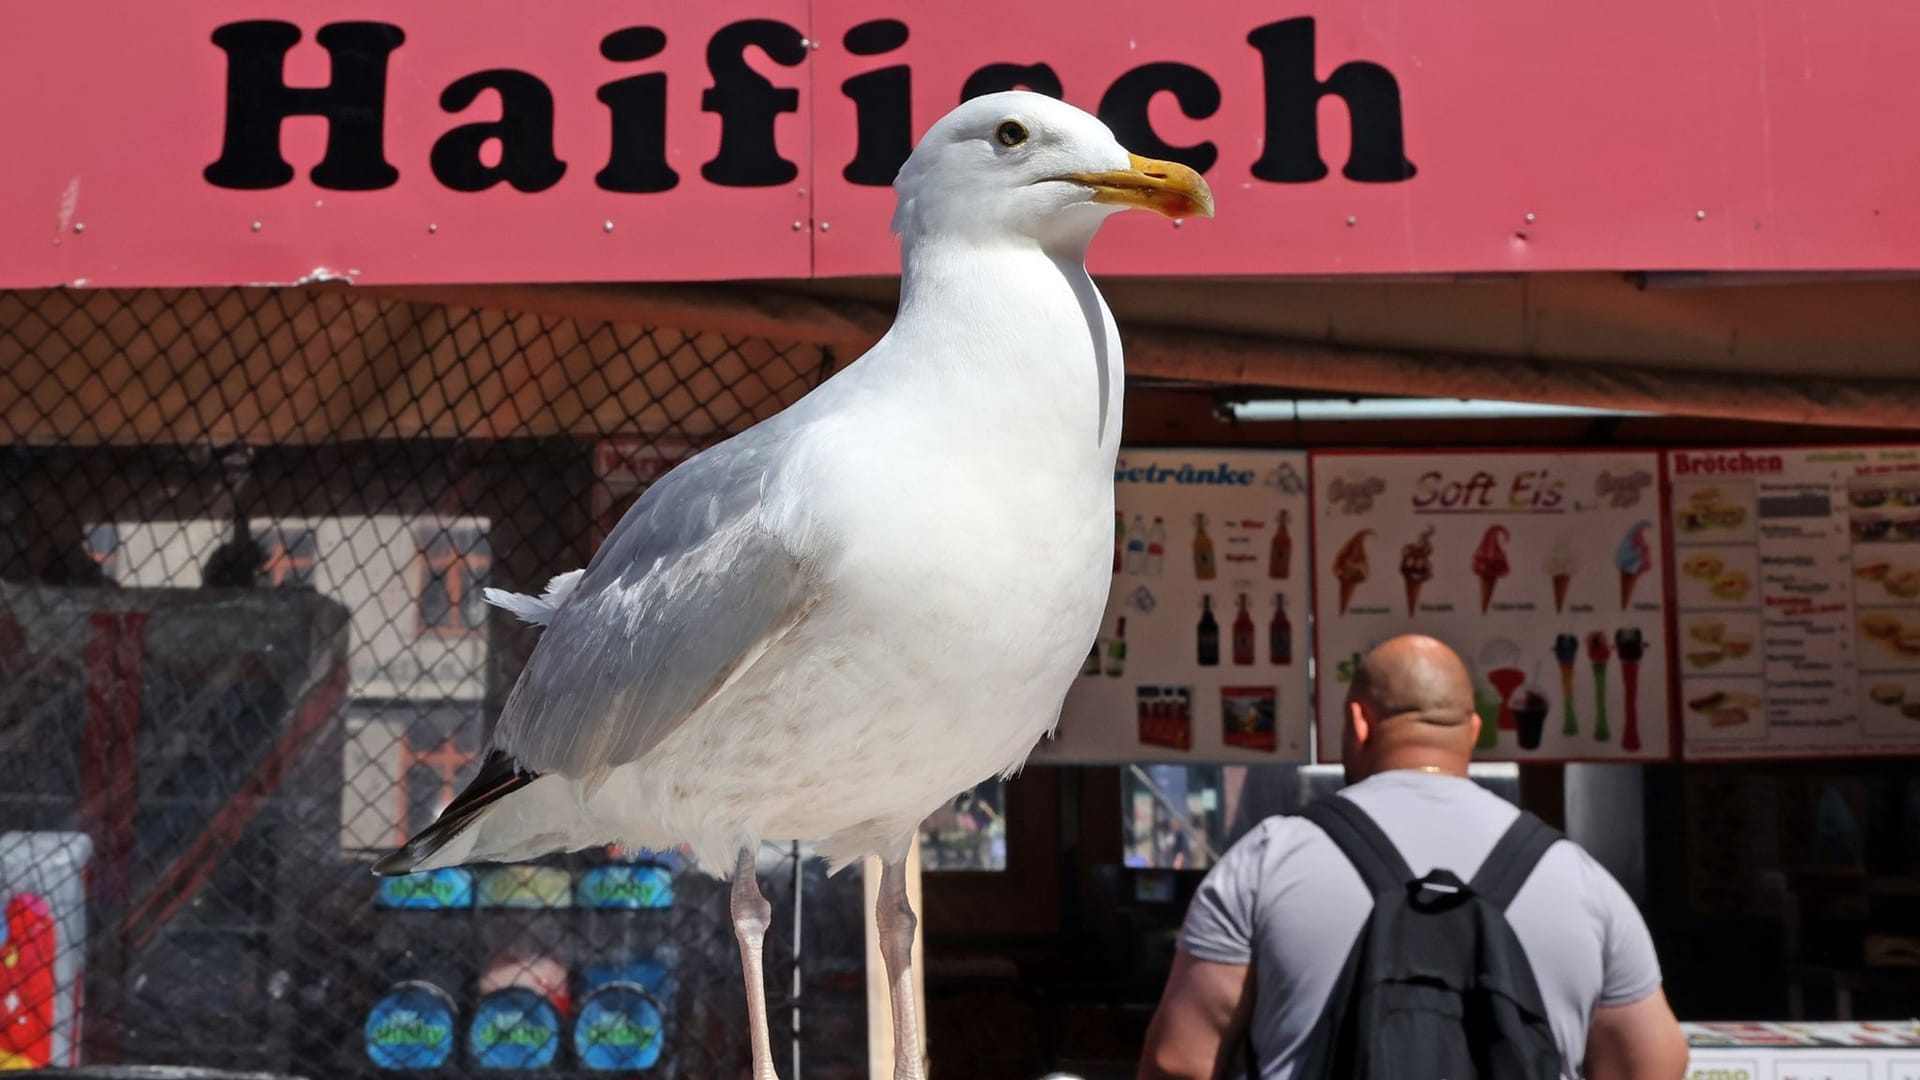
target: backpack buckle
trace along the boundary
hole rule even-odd
[[[1470,886],[1451,871],[1444,869],[1435,869],[1423,877],[1409,882],[1407,886],[1409,906],[1424,914],[1443,912],[1459,906],[1472,898],[1473,892]]]

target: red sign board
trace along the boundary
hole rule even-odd
[[[77,0],[15,7],[0,45],[7,169],[0,171],[0,286],[230,283],[334,276],[366,282],[673,280],[893,273],[889,178],[913,137],[966,94],[1018,84],[1054,92],[1105,117],[1134,150],[1202,165],[1219,198],[1219,221],[1175,224],[1127,214],[1095,250],[1098,270],[1130,274],[1410,273],[1598,269],[1910,269],[1920,264],[1920,141],[1904,134],[1920,94],[1920,28],[1895,5],[1841,0],[1812,14],[1792,1],[1629,0],[1585,7],[1500,0],[1413,5],[1377,0],[1283,8],[1232,0],[1189,19],[1147,0],[1034,7],[1009,0],[903,7],[865,0],[650,6],[583,0],[538,11],[503,0],[423,0],[398,7],[361,0],[321,0],[293,9],[238,0],[163,5]]]

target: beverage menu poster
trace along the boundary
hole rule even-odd
[[[1770,757],[1852,756],[1920,753],[1920,446],[1722,449],[1669,451],[1680,678],[1679,712],[1684,756],[1694,760]]]
[[[1325,452],[1312,455],[1312,516],[1319,759],[1338,761],[1346,689],[1359,658],[1382,640],[1408,632],[1428,633],[1455,648],[1470,669],[1482,732],[1476,756],[1484,760],[1547,761],[1661,759],[1671,755],[1669,654],[1660,459],[1656,452],[1502,451],[1480,452]]]
[[[1099,635],[1066,702],[1056,733],[1037,747],[1032,760],[1063,763],[1174,762],[1195,764],[1305,762],[1309,753],[1307,459],[1301,452],[1123,448],[1116,469],[1112,591]]]

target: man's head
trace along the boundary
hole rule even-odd
[[[1482,725],[1475,711],[1471,678],[1461,658],[1442,642],[1423,635],[1404,635],[1381,643],[1362,659],[1348,688],[1342,737],[1342,760],[1349,783],[1386,770],[1426,767],[1464,776]]]

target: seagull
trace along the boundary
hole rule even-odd
[[[892,328],[865,354],[786,410],[680,463],[636,500],[585,567],[555,576],[538,597],[487,590],[487,600],[545,629],[504,705],[479,774],[430,826],[374,868],[395,874],[607,845],[689,848],[702,870],[731,879],[731,912],[745,977],[755,1080],[774,1080],[761,954],[772,910],[758,888],[754,855],[762,841],[811,841],[833,871],[872,855],[883,865],[875,922],[890,986],[897,1080],[923,1080],[909,960],[916,920],[905,890],[904,862],[922,820],[981,781],[1013,774],[1052,726],[1100,624],[1110,585],[1111,526],[1123,390],[1122,342],[1083,259],[1104,219],[1132,207],[1177,219],[1212,216],[1212,192],[1192,168],[1129,154],[1099,119],[1051,97],[1016,90],[969,99],[930,128],[898,173],[893,228],[903,248],[899,307]]]

